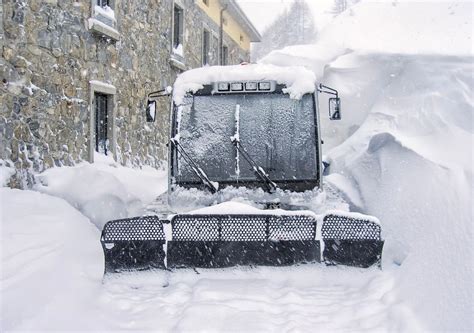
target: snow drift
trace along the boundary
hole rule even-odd
[[[352,183],[351,195],[364,212],[380,218],[386,241],[384,256],[384,269],[394,274],[399,298],[407,302],[425,327],[432,330],[472,330],[473,288],[472,210],[473,174],[472,164],[473,114],[474,101],[472,97],[474,62],[472,55],[472,3],[450,3],[362,2],[338,18],[322,32],[317,45],[289,47],[272,53],[262,61],[282,65],[302,65],[314,71],[323,82],[338,89],[342,99],[343,121],[339,123],[329,122],[326,117],[322,117],[325,146],[334,148],[326,153],[331,165],[329,178],[346,187]]]
[[[65,199],[86,216],[101,230],[103,226],[107,221],[115,219],[141,215],[145,210],[146,206],[167,189],[166,171],[158,171],[150,167],[143,167],[141,171],[123,167],[110,158],[96,153],[94,164],[84,162],[72,167],[51,168],[36,177],[39,183],[35,186],[35,190]]]
[[[73,308],[78,312],[77,299],[96,294],[104,269],[96,263],[104,263],[99,241],[100,233],[86,218],[62,199],[31,191],[0,188],[2,241],[1,246],[1,307],[0,330],[5,331],[17,329],[30,320],[48,321],[46,318],[54,318],[55,325],[67,323],[74,311],[57,313],[57,309]],[[53,312],[49,305],[53,300],[58,306]]]
[[[392,262],[402,265],[396,273],[402,298],[408,299],[418,314],[431,329],[440,328],[448,330],[472,328],[472,258],[472,168],[471,164],[473,135],[472,122],[472,101],[469,97],[474,82],[469,73],[473,70],[472,60],[467,59],[436,57],[407,57],[401,60],[403,70],[384,87],[384,92],[371,107],[370,112],[360,128],[345,142],[331,151],[327,156],[332,160],[331,171],[341,173],[348,177],[359,190],[365,211],[382,219],[387,246],[384,253],[387,266]]]
[[[417,2],[403,0],[401,1],[362,1],[337,17],[319,33],[317,43],[313,45],[301,45],[288,47],[272,52],[259,62],[283,66],[303,66],[313,71],[320,82],[337,87],[342,98],[343,119],[337,126],[325,124],[322,128],[327,148],[331,148],[341,143],[356,130],[366,117],[374,100],[388,83],[393,75],[402,70],[400,60],[407,56],[420,56],[473,57],[472,42],[473,38],[472,14],[474,9],[472,2]],[[326,105],[327,99],[322,95],[321,105]],[[364,67],[363,75],[354,69]],[[352,57],[340,57],[345,54],[352,54]],[[322,121],[328,119],[322,116]]]

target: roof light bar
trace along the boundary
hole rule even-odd
[[[271,92],[275,90],[276,86],[276,81],[238,81],[236,82],[218,82],[214,83],[214,91],[222,93],[231,93],[252,92]]]
[[[241,91],[245,90],[243,88],[243,83],[241,82],[235,82],[230,84],[232,92],[233,91]]]
[[[246,82],[245,85],[245,90],[250,91],[256,91],[257,89],[257,82]]]
[[[258,89],[262,91],[270,91],[271,89],[271,83],[269,82],[259,82],[258,85]]]
[[[216,90],[221,91],[229,91],[229,83],[227,82],[219,82],[217,86],[218,89]]]

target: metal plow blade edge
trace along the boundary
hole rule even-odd
[[[380,263],[383,245],[380,234],[380,226],[372,221],[329,213],[321,221],[310,215],[201,215],[181,214],[173,217],[171,221],[161,220],[156,216],[147,216],[111,221],[106,224],[102,232],[101,241],[105,257],[105,273],[154,269],[165,269],[187,267],[211,268],[253,265],[278,266],[324,261],[328,264],[340,264],[363,267],[368,267]],[[318,232],[318,223],[322,224]]]

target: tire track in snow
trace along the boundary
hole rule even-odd
[[[361,269],[325,267],[321,265],[306,265],[297,267],[273,268],[261,267],[253,269],[202,270],[199,275],[190,270],[178,270],[170,274],[169,287],[163,287],[160,281],[165,278],[163,273],[148,274],[142,273],[119,277],[106,281],[102,297],[106,302],[104,312],[122,318],[115,323],[117,329],[155,329],[176,331],[201,330],[220,331],[225,330],[276,331],[353,330],[370,329],[381,331],[399,329],[399,322],[410,320],[409,316],[404,316],[404,307],[396,302],[396,298],[389,295],[393,292],[392,276],[376,269],[360,270]]]

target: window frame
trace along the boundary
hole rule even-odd
[[[297,179],[293,181],[285,180],[274,181],[282,188],[300,192],[313,189],[315,187],[321,188],[322,184],[322,166],[316,169],[316,178],[304,179]],[[170,178],[175,178],[175,184],[187,188],[196,188],[201,189],[206,187],[199,181],[179,179],[178,175],[180,166],[178,164],[178,153],[175,146],[171,151],[169,156],[170,160]],[[317,112],[318,98],[318,93],[310,93],[312,101],[315,125],[314,128],[314,142],[316,151],[315,156],[315,166],[321,165],[322,157],[321,151],[320,124],[319,112]],[[229,185],[236,186],[249,186],[259,188],[262,184],[261,180],[248,180],[243,181],[233,180],[218,181],[224,187]],[[188,97],[218,95],[227,93],[215,93],[213,85],[205,85],[202,89],[188,95]],[[171,137],[175,136],[179,134],[179,128],[177,124],[176,112],[172,112]],[[283,89],[286,87],[278,84],[275,90],[266,94],[284,95]],[[173,110],[175,111],[177,107],[173,102]]]
[[[210,42],[211,44],[211,36],[212,32],[211,31],[207,26],[203,26],[202,28],[201,37],[201,60],[202,66],[210,65],[209,62],[210,59],[209,54],[211,47]],[[208,38],[207,43],[205,43],[205,39],[206,33]],[[206,45],[207,47],[207,53],[205,52],[206,50]],[[205,59],[206,60],[208,61],[206,63]]]
[[[172,18],[172,37],[171,44],[172,52],[180,43],[184,49],[184,7],[179,3],[175,2],[173,3]],[[179,21],[177,25],[176,24],[176,9],[178,9],[178,13],[180,13],[180,16],[178,17]],[[178,37],[177,41],[179,42],[176,45],[176,37]],[[176,27],[178,27],[178,33],[176,33]]]
[[[100,92],[94,91],[94,103],[95,119],[94,124],[95,130],[94,134],[95,138],[95,151],[101,154],[100,149],[102,136],[104,133],[105,139],[104,148],[104,153],[107,157],[108,153],[108,146],[107,141],[109,140],[110,145],[109,134],[109,95]],[[101,126],[99,117],[104,119],[104,126]]]
[[[105,7],[104,4],[104,2],[106,2],[106,6],[110,7],[112,6],[110,6],[112,1],[110,0],[97,0],[95,1],[97,6],[104,7]]]
[[[109,146],[107,152],[116,159],[116,106],[116,90],[115,86],[105,82],[93,80],[89,81],[90,87],[89,114],[90,115],[88,144],[89,148],[89,162],[94,163],[94,154],[96,151],[96,144],[97,140],[96,135],[96,94],[107,95],[107,138],[109,141]]]
[[[222,55],[222,65],[224,66],[229,64],[229,47],[225,44],[222,45],[222,51],[221,49]]]

